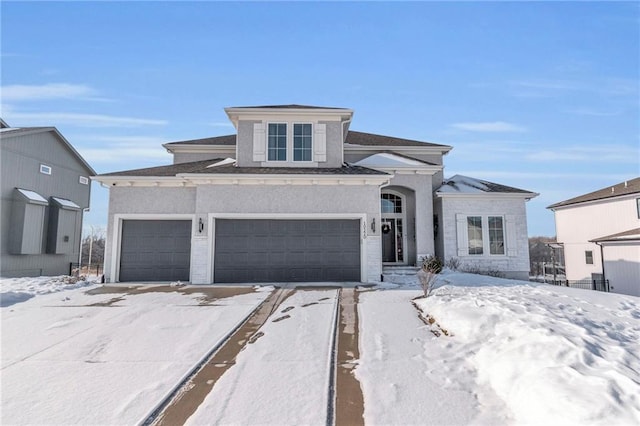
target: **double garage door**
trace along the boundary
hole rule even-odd
[[[214,282],[227,283],[349,281],[360,281],[360,220],[252,220],[217,219],[215,223],[214,262]],[[189,281],[191,235],[191,221],[131,221],[123,221],[120,273],[120,281]]]

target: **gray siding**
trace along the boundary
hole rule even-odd
[[[107,224],[107,234],[105,252],[105,275],[108,280],[115,280],[115,277],[110,277],[111,256],[114,248],[113,231],[115,214],[194,214],[196,189],[175,187],[169,188],[147,187],[115,187],[109,189],[109,212]]]
[[[262,163],[253,161],[253,127],[254,123],[258,123],[261,121],[254,121],[242,120],[238,122],[237,137],[237,163],[239,167],[260,167]]]
[[[0,136],[1,177],[0,182],[1,212],[0,227],[0,275],[9,277],[14,276],[57,275],[69,273],[69,263],[78,262],[82,217],[77,224],[77,231],[70,244],[73,248],[70,253],[62,255],[48,255],[42,250],[42,254],[22,255],[10,255],[9,244],[10,236],[12,231],[11,220],[14,201],[13,192],[16,187],[35,191],[47,199],[52,196],[68,199],[83,208],[88,208],[90,200],[90,185],[79,184],[79,176],[89,177],[90,173],[79,160],[53,132],[41,132],[30,134],[11,136]],[[46,175],[39,172],[40,164],[46,164],[52,168],[52,175]],[[45,223],[49,211],[48,208],[45,213]],[[47,222],[44,227],[46,233]]]
[[[319,164],[319,167],[341,167],[343,160],[342,126],[340,122],[321,122],[318,123],[322,123],[326,125],[326,139],[327,161]]]
[[[342,142],[341,123],[333,121],[319,121],[318,123],[326,125],[326,152],[327,154],[326,161],[318,163],[318,167],[325,167],[327,168],[340,167],[342,163],[342,152],[343,146]],[[237,155],[238,166],[243,167],[260,167],[263,163],[253,161],[253,124],[261,121],[240,120],[238,124],[238,133],[237,142],[238,146]],[[294,166],[300,166],[299,164]]]

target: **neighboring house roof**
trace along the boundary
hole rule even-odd
[[[404,146],[427,147],[439,147],[451,149],[450,146],[388,136],[386,136],[350,130],[348,131],[345,143],[353,145],[370,146],[402,147]],[[225,145],[227,146],[236,144],[236,134],[205,138],[192,140],[172,142],[164,144],[165,146],[180,145]]]
[[[8,128],[10,127],[1,117],[0,120],[0,128]]]
[[[91,176],[96,175],[95,171],[76,150],[66,138],[54,127],[24,127],[22,128],[5,128],[0,131],[0,134],[3,139],[13,137],[19,136],[31,133],[36,133],[51,132],[59,138],[67,148],[87,170]]]
[[[610,235],[591,240],[589,242],[615,242],[636,241],[640,241],[640,228],[636,228],[630,230]]]
[[[549,209],[577,204],[585,202],[601,200],[637,193],[640,193],[640,177],[626,181],[589,193],[573,198],[553,204],[547,207]]]
[[[318,175],[385,175],[386,173],[364,167],[349,165],[345,165],[339,168],[302,168],[280,167],[236,167],[234,162],[223,159],[213,159],[184,163],[180,163],[171,165],[131,170],[103,174],[98,176],[164,177],[176,176],[183,174],[265,174],[269,175],[274,174],[278,175],[282,174],[299,175],[311,174]]]
[[[440,195],[455,194],[464,194],[468,195],[475,194],[524,194],[529,195],[533,198],[539,194],[521,189],[486,181],[461,175],[455,175],[452,177],[444,180],[442,186],[436,190],[436,194]]]

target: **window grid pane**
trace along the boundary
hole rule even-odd
[[[504,248],[504,237],[503,218],[498,216],[499,217],[489,217],[488,220],[489,240],[490,248],[490,254],[495,255],[502,255],[505,253]]]
[[[294,153],[294,161],[311,161],[312,157],[312,147],[311,124],[294,124],[294,143],[293,147]]]
[[[400,197],[393,194],[382,194],[381,199],[381,213],[402,213],[402,200]]]
[[[468,236],[468,250],[470,255],[482,255],[483,253],[482,221],[481,217],[477,216],[467,216]]]
[[[286,129],[286,123],[269,123],[268,130],[268,161],[286,161],[287,142]]]

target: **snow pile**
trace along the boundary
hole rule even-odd
[[[435,375],[465,387],[475,388],[479,403],[503,411],[502,419],[527,424],[640,424],[640,299],[633,297],[459,273],[445,272],[439,278],[440,286],[430,298],[415,300],[424,317],[431,316],[439,327],[451,335],[432,339],[423,346]],[[464,371],[467,378],[452,376],[455,371]],[[470,379],[476,383],[461,383]]]
[[[27,300],[37,295],[47,294],[67,290],[78,288],[93,284],[95,283],[82,277],[78,278],[64,275],[51,277],[47,276],[15,278],[4,278],[0,279],[0,307],[7,307]]]

